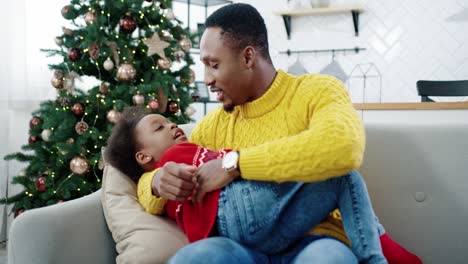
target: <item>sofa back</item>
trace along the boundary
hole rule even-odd
[[[467,263],[468,256],[468,124],[423,124],[419,123],[409,124],[398,123],[388,124],[366,124],[366,148],[363,166],[360,170],[366,181],[374,208],[379,218],[389,235],[409,250],[421,257],[424,263]]]

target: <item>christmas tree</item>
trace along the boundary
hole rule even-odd
[[[190,105],[195,88],[194,83],[194,73],[189,67],[194,64],[189,52],[192,44],[188,30],[184,28],[171,10],[172,0],[151,1],[147,0],[71,0],[70,4],[62,8],[61,15],[71,22],[54,41],[60,48],[43,50],[49,56],[62,56],[62,63],[48,65],[52,72],[51,84],[57,91],[57,99],[42,102],[39,109],[33,112],[30,127],[28,144],[22,146],[23,151],[7,155],[6,160],[16,160],[27,163],[26,168],[12,179],[12,183],[23,185],[25,190],[7,199],[0,200],[0,203],[14,203],[12,210],[16,216],[25,210],[49,205],[77,198],[92,193],[100,188],[103,166],[101,150],[105,145],[113,125],[119,118],[123,109],[128,106],[137,105],[148,108],[155,113],[162,114],[175,123],[189,123],[193,109]],[[84,90],[75,88],[74,81],[81,76],[94,76],[100,85]]]

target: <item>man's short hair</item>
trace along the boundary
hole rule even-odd
[[[252,6],[247,4],[237,3],[227,5],[217,10],[206,19],[205,26],[206,28],[213,27],[220,27],[222,31],[221,34],[229,47],[240,50],[248,46],[253,46],[265,60],[271,63],[271,59],[269,53],[268,38],[267,31],[264,20],[257,10]]]
[[[105,150],[105,160],[110,164],[131,178],[136,183],[144,172],[144,170],[136,160],[135,155],[137,148],[137,139],[135,133],[136,126],[141,119],[150,113],[149,111],[141,107],[132,107],[125,109],[121,118],[113,128],[110,136],[107,142],[107,146]]]

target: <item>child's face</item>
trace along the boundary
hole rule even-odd
[[[142,165],[149,164],[153,166],[160,158],[164,151],[173,146],[179,143],[187,142],[188,140],[183,130],[177,127],[177,125],[169,121],[163,116],[155,114],[151,114],[142,118],[135,127],[135,136],[138,143],[136,157],[138,162]]]

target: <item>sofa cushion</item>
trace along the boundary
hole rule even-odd
[[[138,202],[136,191],[136,185],[133,181],[118,170],[107,164],[104,170],[102,188],[103,192],[101,197],[105,218],[114,240],[116,243],[116,249],[119,254],[117,257],[117,263],[166,263],[169,258],[179,249],[188,243],[187,239],[183,233],[173,221],[165,217],[152,215],[145,212]],[[189,136],[195,124],[180,125],[185,132],[187,136]]]
[[[104,171],[102,187],[103,191],[101,197],[105,218],[108,226],[116,243],[116,249],[119,254],[116,260],[117,263],[164,263],[179,249],[188,243],[185,236],[173,221],[164,217],[157,216],[146,213],[137,201],[136,192],[136,185],[132,180],[116,169],[107,164]]]

